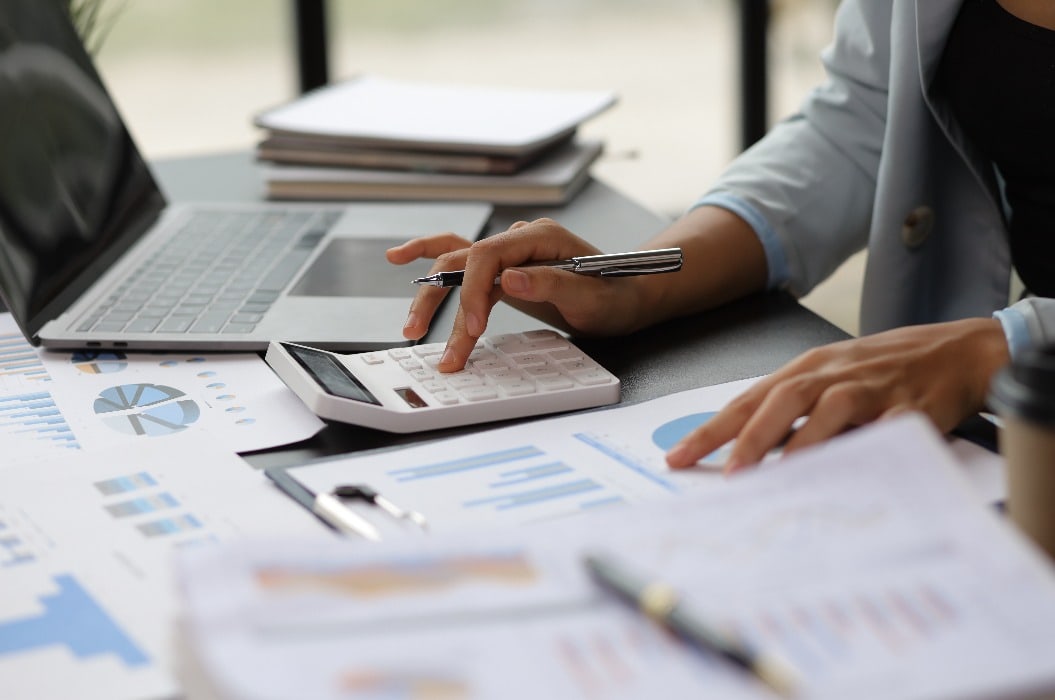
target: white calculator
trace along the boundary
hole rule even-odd
[[[593,360],[562,335],[551,330],[527,331],[480,338],[463,371],[442,374],[436,369],[445,345],[436,343],[353,354],[335,353],[286,342],[271,342],[264,359],[313,412],[323,418],[398,433],[406,433],[594,407],[619,402],[620,380]]]

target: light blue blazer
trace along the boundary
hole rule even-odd
[[[944,100],[930,88],[962,0],[844,0],[837,11],[834,42],[821,55],[829,80],[806,98],[798,114],[775,126],[765,138],[735,160],[697,205],[714,204],[734,211],[752,225],[766,249],[770,286],[803,295],[832,272],[846,258],[866,246],[869,251],[862,294],[861,327],[865,334],[904,325],[995,315],[1001,320],[1014,355],[1031,345],[1055,339],[1055,299],[1028,299],[1008,309],[1011,266],[1005,211],[997,175],[990,162],[967,141]]]

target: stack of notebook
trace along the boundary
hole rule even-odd
[[[547,91],[406,82],[367,76],[324,87],[256,117],[255,123],[267,131],[257,150],[258,158],[268,164],[264,171],[271,199],[400,199],[481,200],[499,204],[558,204],[568,200],[588,180],[590,167],[602,152],[602,142],[578,138],[578,126],[615,104],[613,92]]]

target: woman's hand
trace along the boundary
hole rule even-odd
[[[785,453],[819,442],[856,426],[912,409],[926,414],[945,433],[971,414],[983,408],[991,376],[1010,359],[1000,322],[990,319],[971,319],[962,321],[906,327],[812,349],[754,385],[705,424],[686,437],[666,455],[670,468],[687,468],[728,441],[736,440],[725,469],[727,473],[758,462],[790,434],[784,448]],[[801,416],[806,420],[792,433],[793,425]]]
[[[632,330],[630,322],[638,305],[633,279],[600,279],[542,266],[516,267],[532,262],[556,260],[602,252],[552,220],[540,219],[532,222],[518,222],[507,231],[472,244],[452,233],[415,239],[387,251],[387,259],[394,264],[404,264],[420,258],[435,258],[431,272],[465,269],[465,274],[460,290],[460,303],[450,338],[439,366],[440,371],[460,370],[479,337],[484,334],[491,310],[501,299],[555,327],[582,334],[609,334]],[[413,301],[403,331],[405,338],[418,339],[425,334],[440,303],[450,290],[436,287],[422,287]],[[501,274],[501,285],[494,285],[494,278]]]

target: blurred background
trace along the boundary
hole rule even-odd
[[[595,166],[593,174],[659,214],[675,218],[701,194],[740,149],[738,0],[329,0],[330,78],[335,81],[365,72],[400,79],[546,88],[612,89],[620,96],[618,106],[587,124],[583,132],[606,142],[606,155]],[[260,135],[251,123],[254,113],[294,98],[298,92],[293,9],[290,0],[105,0],[94,31],[97,63],[138,144],[149,160],[250,149]],[[772,0],[769,35],[769,123],[794,111],[809,89],[823,78],[818,52],[830,41],[836,0]],[[863,259],[859,254],[803,302],[848,332],[857,333],[857,303]]]

